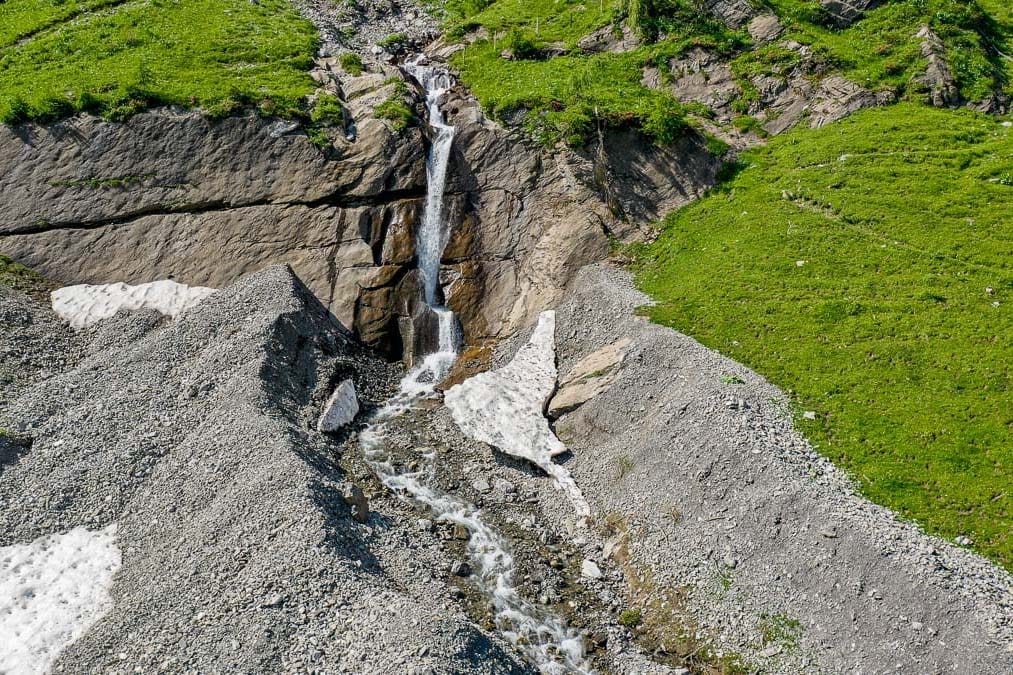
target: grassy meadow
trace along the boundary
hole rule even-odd
[[[245,105],[254,105],[267,114],[293,115],[303,111],[305,96],[314,90],[309,70],[317,40],[316,29],[285,0],[109,0],[7,0],[0,4],[0,122],[13,124],[29,120],[49,121],[83,109],[118,120],[152,105],[173,104],[204,108],[211,116],[225,115]]]
[[[821,450],[856,479],[866,495],[946,537],[968,536],[977,550],[1013,569],[1013,214],[1013,134],[997,119],[965,111],[941,111],[911,103],[861,113],[822,130],[798,130],[743,155],[739,174],[711,194],[665,219],[658,241],[638,249],[638,283],[659,302],[648,310],[652,319],[683,332],[756,370],[790,393],[800,411],[815,411],[816,420],[797,419],[803,431]]]

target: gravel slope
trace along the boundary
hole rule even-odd
[[[616,536],[604,546],[615,569],[628,555],[636,582],[660,589],[685,588],[684,611],[703,633],[767,672],[952,673],[1013,673],[1013,578],[978,555],[926,534],[856,495],[849,479],[820,455],[792,428],[784,394],[754,373],[674,331],[647,322],[633,312],[649,300],[633,288],[628,274],[603,266],[585,267],[557,313],[557,349],[563,376],[580,358],[625,336],[633,341],[618,377],[604,393],[559,420],[555,429],[574,455],[567,465],[601,520],[608,519]]]
[[[381,401],[389,388],[389,368],[357,347],[288,269],[274,266],[212,296],[172,323],[150,312],[119,315],[78,338],[91,342],[89,355],[67,372],[30,385],[0,411],[0,425],[20,429],[35,439],[29,451],[3,466],[0,478],[0,547],[83,526],[93,530],[116,523],[123,564],[112,586],[113,609],[61,655],[56,667],[67,673],[184,672],[304,673],[309,672],[525,672],[508,647],[470,622],[450,597],[444,577],[430,572],[448,567],[451,559],[436,540],[416,540],[414,520],[400,503],[391,501],[364,524],[355,522],[342,494],[350,488],[335,451],[337,442],[312,430],[321,406],[336,381],[352,376],[365,403]]]

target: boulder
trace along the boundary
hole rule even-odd
[[[343,380],[330,396],[318,421],[317,426],[318,431],[328,433],[337,432],[353,421],[358,414],[360,408],[353,380]]]
[[[560,382],[559,387],[548,406],[548,416],[554,419],[574,410],[607,390],[616,377],[631,341],[624,338],[595,351],[579,361]]]
[[[777,16],[773,14],[763,14],[753,18],[749,23],[747,28],[751,38],[758,45],[762,45],[775,41],[783,32],[783,27]]]

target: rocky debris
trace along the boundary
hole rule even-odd
[[[566,376],[560,379],[558,390],[551,400],[547,410],[549,417],[554,419],[574,410],[603,392],[611,385],[617,375],[630,343],[625,337],[590,354],[575,365]]]
[[[273,266],[211,296],[175,321],[151,323],[149,313],[119,314],[103,323],[141,336],[112,348],[92,344],[94,351],[59,374],[26,384],[0,412],[0,427],[21,429],[33,439],[32,449],[0,472],[0,547],[24,543],[82,526],[94,531],[115,524],[123,560],[111,590],[113,608],[61,654],[53,668],[67,672],[335,672],[412,671],[504,673],[524,672],[522,662],[506,643],[475,625],[450,597],[446,581],[431,571],[445,569],[453,559],[433,536],[417,532],[418,515],[395,500],[380,498],[365,504],[348,482],[375,492],[361,469],[351,476],[340,466],[331,439],[312,429],[332,382],[351,377],[364,400],[375,403],[388,397],[396,373],[353,341],[289,269]],[[377,510],[384,527],[374,529],[355,520]]]
[[[923,25],[915,36],[921,39],[921,56],[927,60],[926,70],[919,82],[927,89],[929,102],[936,107],[954,107],[960,104],[961,100],[959,89],[948,64],[945,46],[942,41],[931,29],[928,25]]]
[[[750,36],[756,45],[763,45],[772,42],[781,36],[784,30],[780,21],[775,14],[762,14],[753,18],[749,23],[747,27]]]
[[[175,317],[189,309],[214,292],[213,288],[191,287],[167,279],[134,286],[121,283],[98,285],[79,285],[63,287],[51,292],[52,310],[73,328],[84,328],[109,318],[120,311],[134,311],[150,309],[169,317]]]
[[[354,382],[347,378],[337,386],[326,403],[317,424],[317,431],[333,433],[340,430],[353,421],[358,414],[360,408]]]
[[[821,5],[838,28],[846,28],[862,17],[866,11],[873,9],[883,4],[883,0],[821,0]]]
[[[594,54],[607,52],[618,53],[625,53],[637,49],[640,45],[640,41],[632,29],[623,23],[618,33],[613,25],[605,26],[591,33],[578,41],[577,48],[587,54]]]
[[[378,46],[392,36],[402,36],[404,44],[424,45],[439,35],[439,22],[425,3],[412,0],[391,0],[336,3],[331,0],[295,0],[294,4],[316,25],[324,41],[323,50],[329,53],[342,49],[350,49],[366,55],[383,55],[386,51]]]
[[[0,285],[0,410],[23,389],[38,381],[56,376],[76,364],[83,356],[86,336],[76,334],[49,307],[24,294]],[[16,456],[15,449],[30,445],[29,439],[17,435],[14,428],[0,431],[0,442],[14,445],[6,452],[0,449],[0,455]],[[0,423],[0,430],[6,429]],[[0,459],[0,465],[7,462]]]
[[[558,311],[557,353],[564,371],[600,348],[626,337],[632,342],[613,386],[558,422],[555,430],[574,454],[568,466],[597,514],[606,514],[622,542],[607,545],[613,559],[660,598],[666,589],[684,589],[679,611],[694,622],[695,630],[715,638],[714,648],[739,653],[751,667],[767,672],[863,672],[880,670],[885,662],[903,672],[967,671],[994,674],[1013,672],[1013,576],[980,557],[932,536],[858,496],[846,475],[817,453],[793,427],[785,394],[752,372],[670,329],[642,321],[635,311],[649,300],[633,288],[628,275],[599,265],[581,271]],[[743,383],[726,384],[730,372]],[[730,397],[746,404],[727,406]]]

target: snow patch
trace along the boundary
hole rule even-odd
[[[216,291],[212,288],[187,286],[170,280],[162,280],[133,286],[119,283],[96,285],[78,285],[61,288],[51,293],[53,311],[76,329],[84,328],[115,315],[121,309],[135,311],[143,309],[154,309],[167,316],[175,317]]]
[[[47,672],[63,649],[80,637],[112,607],[110,592],[113,576],[121,565],[121,554],[115,543],[116,526],[112,525],[100,531],[90,531],[80,527],[63,534],[42,537],[31,543],[0,547],[0,672],[9,675],[33,675]]]
[[[579,516],[584,519],[590,516],[590,507],[569,472],[561,466],[553,462],[552,458],[566,451],[566,447],[553,433],[545,416],[545,407],[555,388],[557,373],[554,344],[555,312],[547,311],[541,314],[531,338],[518,352],[511,362],[498,370],[479,374],[448,390],[445,395],[445,403],[462,432],[474,439],[489,444],[508,454],[531,461],[547,472],[567,494]]]

